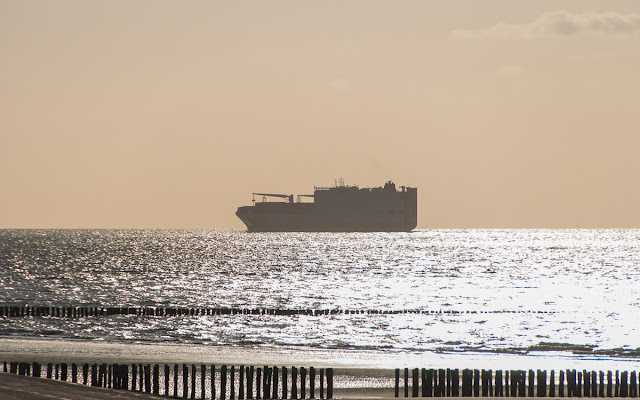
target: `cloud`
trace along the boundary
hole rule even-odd
[[[454,30],[451,35],[460,38],[489,38],[496,37],[500,38],[527,39],[555,36],[571,36],[585,34],[616,35],[633,35],[640,32],[640,14],[623,14],[615,12],[601,12],[573,13],[563,10],[557,10],[542,15],[530,23],[520,24],[499,23],[491,27],[477,30]]]

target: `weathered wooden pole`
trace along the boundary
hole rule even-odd
[[[412,397],[418,397],[419,395],[419,369],[415,367],[412,371]]]
[[[62,363],[61,366],[60,380],[65,381],[67,381],[68,375],[68,368],[66,363]]]
[[[159,395],[160,391],[159,384],[159,365],[155,364],[153,368],[153,394],[158,395]]]
[[[305,400],[306,396],[306,378],[307,372],[305,367],[301,367],[300,370],[300,398]]]
[[[309,398],[314,399],[315,397],[315,378],[316,372],[314,367],[310,367],[309,371],[310,371],[309,383],[310,389]],[[275,396],[274,399],[276,398]]]
[[[473,393],[474,397],[480,397],[480,371],[476,368],[473,372]]]
[[[288,375],[287,368],[283,366],[282,369],[282,394],[281,398],[283,399],[287,399],[288,387],[287,383],[288,381]]]
[[[275,365],[272,369],[272,380],[273,384],[272,399],[277,399],[279,398],[278,394],[279,374],[279,368]],[[313,374],[315,374],[315,370],[313,370]],[[312,393],[313,391],[313,385],[312,387]]]
[[[257,366],[256,371],[256,399],[261,399],[262,397],[262,385],[261,387],[262,381],[262,368]]]
[[[245,368],[242,364],[239,368],[239,389],[238,398],[242,400],[245,399],[245,372]]]
[[[89,368],[89,364],[88,363],[84,363],[86,364],[83,364],[83,385],[87,385],[88,383]]]
[[[405,398],[409,397],[409,373],[408,368],[404,368],[404,396]]]
[[[503,380],[502,371],[500,370],[496,370],[495,375],[494,396],[497,397],[504,397]]]
[[[195,364],[192,364],[191,369],[191,399],[194,400],[197,389],[196,388],[196,372],[197,372]]]
[[[564,397],[564,386],[565,376],[564,370],[560,370],[559,373],[559,386],[558,384],[559,397]]]
[[[253,384],[254,366],[250,366],[248,369],[247,374],[247,399],[253,399]]]
[[[473,371],[469,369],[464,369],[462,372],[462,397],[472,397],[473,393]],[[437,397],[440,397],[438,392],[433,394]]]
[[[226,394],[227,388],[226,390],[227,382],[227,366],[223,364],[220,368],[220,399],[223,400],[226,398]]]
[[[320,374],[320,399],[324,399],[324,382],[325,372],[323,368],[321,368],[320,371],[319,376]]]
[[[183,398],[188,398],[188,368],[187,364],[183,364],[182,368],[183,376]]]
[[[591,397],[591,374],[589,371],[583,370],[583,381],[584,385],[583,390],[583,396],[586,397]]]
[[[215,380],[216,370],[215,365],[211,365],[210,370],[211,371],[210,375],[210,379],[211,399],[215,400],[216,396],[215,384]]]
[[[206,367],[203,363],[200,367],[201,387],[201,399],[203,400],[205,399],[206,391]]]
[[[400,370],[401,369],[397,368],[395,370],[395,397],[399,397],[399,390],[400,374]]]
[[[332,399],[333,397],[333,377],[334,373],[333,368],[327,368],[326,372],[327,374],[327,399]]]
[[[292,375],[291,384],[291,399],[298,399],[297,380],[297,368],[292,366],[291,371],[291,377]]]
[[[530,397],[534,397],[535,383],[535,375],[534,371],[530,369],[528,373],[528,396]]]
[[[612,373],[611,371],[607,371],[607,389],[606,387],[607,393],[607,397],[613,397],[613,380]]]
[[[147,393],[151,393],[152,391],[151,382],[152,384],[151,377],[151,366],[147,364],[147,365],[144,366],[145,382],[145,392]]]

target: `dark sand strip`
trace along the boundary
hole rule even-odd
[[[0,398],[4,400],[47,400],[51,399],[68,400],[105,400],[114,399],[131,400],[158,399],[162,397],[147,394],[132,392],[121,390],[99,388],[41,378],[37,378],[6,373],[0,373]]]

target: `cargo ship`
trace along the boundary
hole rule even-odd
[[[239,207],[236,214],[246,226],[249,232],[409,232],[417,226],[417,188],[400,186],[398,190],[391,180],[380,187],[362,188],[356,185],[347,185],[341,180],[331,187],[314,187],[313,195],[303,195],[264,193],[253,193],[253,205]],[[268,202],[268,198],[280,199]],[[313,201],[303,200],[310,197]]]

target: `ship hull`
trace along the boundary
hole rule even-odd
[[[249,232],[407,232],[415,229],[417,222],[417,190],[413,188],[404,188],[400,191],[378,188],[372,189],[360,189],[356,187],[338,187],[327,189],[317,189],[314,193],[314,203],[259,202],[251,206],[239,207],[236,214],[246,226]]]

